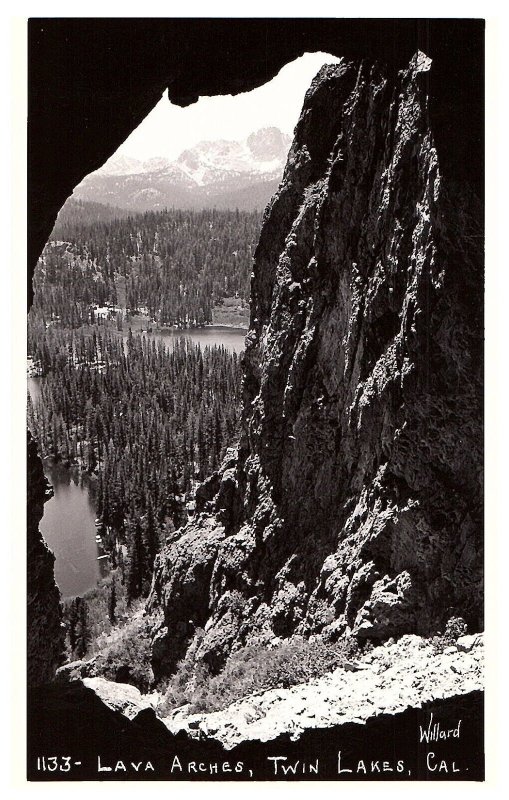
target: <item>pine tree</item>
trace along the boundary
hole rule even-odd
[[[147,572],[150,576],[154,561],[154,560],[159,550],[159,535],[156,527],[152,504],[149,499],[144,527],[144,540],[147,557],[147,564],[148,568]]]
[[[76,647],[76,636],[78,620],[78,602],[79,598],[72,598],[68,607],[68,613],[67,617],[68,621],[68,632],[70,649],[73,655]]]
[[[88,610],[86,601],[80,597],[76,597],[77,611],[75,654],[76,658],[80,659],[85,656],[89,646],[91,638],[88,626]]]
[[[115,579],[113,579],[110,590],[108,600],[108,614],[111,624],[115,626],[116,620],[116,584]]]
[[[144,581],[146,566],[146,555],[144,549],[141,526],[138,520],[133,524],[128,531],[128,536],[130,533],[130,540],[128,546],[128,560],[126,590],[127,599],[128,603],[142,596],[144,588]]]

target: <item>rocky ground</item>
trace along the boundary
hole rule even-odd
[[[459,637],[455,645],[439,649],[433,640],[411,635],[404,636],[396,643],[386,643],[360,658],[316,680],[286,689],[278,688],[240,700],[224,710],[207,714],[188,714],[186,705],[162,720],[171,733],[184,732],[196,739],[214,739],[229,749],[243,742],[254,741],[267,742],[287,733],[295,741],[304,731],[314,728],[330,728],[347,723],[364,723],[374,717],[384,714],[396,715],[410,708],[419,708],[429,701],[451,698],[483,689],[483,667],[484,645],[482,634]],[[135,687],[109,682],[102,678],[84,678],[83,683],[95,692],[106,705],[132,719],[144,708],[156,709],[161,698],[157,693],[142,695]]]

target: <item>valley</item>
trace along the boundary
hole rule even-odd
[[[55,578],[65,600],[68,626],[75,596],[81,596],[80,614],[86,614],[86,631],[70,635],[69,650],[82,656],[113,623],[129,618],[118,609],[148,594],[154,557],[165,539],[194,512],[194,488],[217,468],[226,448],[235,439],[238,422],[240,382],[238,357],[244,348],[247,301],[227,296],[229,287],[240,286],[249,264],[250,245],[245,233],[258,223],[257,215],[170,212],[120,221],[102,206],[83,203],[65,208],[54,236],[66,235],[66,244],[56,238],[49,242],[40,262],[34,304],[29,317],[30,394],[28,421],[43,457],[45,473],[54,490],[40,527],[56,557]],[[199,287],[196,271],[184,270],[169,237],[164,240],[171,257],[153,257],[164,226],[173,225],[182,247],[190,247],[193,265],[202,257],[209,277],[200,288],[210,319],[191,317],[193,286]],[[160,305],[161,280],[178,281],[179,305]],[[115,611],[105,615],[105,602],[113,591]],[[221,255],[237,245],[229,267]],[[236,239],[230,237],[235,223],[239,228]],[[137,237],[134,253],[128,242]],[[221,323],[214,325],[217,307]]]
[[[337,743],[335,763],[322,774],[363,773],[360,764],[379,763],[378,746],[391,773],[407,762],[405,776],[440,778],[438,763],[458,764],[458,744],[452,740],[441,763],[415,746],[418,727],[436,713],[445,730],[458,730],[458,708],[471,732],[473,775],[482,775],[479,720],[483,674],[483,500],[482,481],[483,325],[479,291],[483,260],[480,199],[470,184],[454,177],[455,164],[429,111],[433,59],[418,49],[396,70],[365,58],[324,65],[310,84],[291,143],[276,128],[265,128],[242,141],[201,142],[174,161],[113,160],[84,180],[62,210],[37,265],[28,331],[30,367],[29,447],[35,527],[51,524],[63,609],[50,613],[65,624],[43,666],[57,677],[45,696],[34,681],[33,706],[45,721],[77,706],[124,737],[127,758],[142,742],[148,757],[179,742],[183,753],[255,753],[265,761],[280,758],[278,777],[313,772],[315,761],[302,759],[303,742],[319,749],[330,734]],[[83,535],[96,562],[85,583],[66,586],[59,570],[65,559],[75,568]],[[55,467],[82,475],[84,485],[60,483]],[[58,605],[45,551],[44,592]],[[71,558],[58,552],[71,526],[76,534]],[[80,739],[74,711],[64,714],[69,735]],[[55,489],[51,500],[42,475],[41,457]],[[93,511],[82,504],[88,482],[93,488]],[[100,738],[108,765],[116,749]],[[97,554],[107,556],[107,566],[97,572]],[[51,516],[60,501],[62,528]],[[361,752],[366,740],[372,747],[372,761]],[[285,754],[266,756],[277,742]]]
[[[97,475],[84,473],[80,468],[83,464],[76,454],[72,460],[67,460],[68,467],[61,462],[54,464],[49,456],[44,460],[44,472],[54,492],[53,496],[46,504],[41,530],[48,544],[55,554],[55,580],[64,598],[81,595],[96,587],[98,581],[107,574],[110,566],[110,557],[103,547],[103,530],[95,525],[97,514]],[[185,340],[201,347],[222,348],[229,352],[241,353],[244,348],[244,332],[226,327],[210,327],[185,330]],[[181,338],[183,332],[175,331],[147,334],[147,340],[161,342],[167,347],[173,347]],[[44,378],[30,376],[27,380],[31,403],[36,407],[41,400]],[[127,341],[127,333],[121,337]],[[35,424],[34,433],[38,429]]]

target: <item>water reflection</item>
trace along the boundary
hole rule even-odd
[[[45,465],[45,474],[53,487],[54,495],[45,505],[40,527],[45,539],[55,555],[55,575],[56,581],[64,597],[80,595],[96,585],[99,578],[108,572],[108,559],[98,559],[104,552],[100,544],[96,543],[95,509],[88,482],[80,478],[76,470],[69,470],[60,466]]]
[[[204,328],[184,329],[165,329],[148,333],[141,333],[133,331],[133,335],[141,335],[150,340],[161,341],[168,345],[182,337],[184,337],[203,347],[223,346],[227,350],[238,353],[242,352],[245,348],[245,337],[248,330],[216,326],[209,326]],[[124,340],[127,340],[128,333],[124,331]]]

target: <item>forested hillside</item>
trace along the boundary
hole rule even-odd
[[[157,325],[187,327],[213,322],[212,310],[227,298],[237,298],[239,305],[248,305],[252,258],[262,216],[257,212],[223,211],[208,210],[199,212],[178,210],[148,213],[103,221],[88,221],[93,210],[82,221],[71,213],[60,218],[39,262],[34,281],[35,300],[31,315],[45,324],[57,322],[72,328],[95,321],[98,316],[107,314],[112,318],[144,313]]]
[[[233,305],[244,304],[247,310],[252,257],[261,219],[259,213],[170,211],[121,217],[120,210],[98,204],[72,203],[60,217],[40,260],[34,281],[35,299],[29,315],[28,348],[33,374],[40,377],[41,398],[34,406],[29,399],[29,425],[44,456],[68,466],[76,466],[97,478],[98,513],[113,566],[121,559],[129,601],[148,592],[155,553],[168,533],[187,519],[195,485],[217,469],[227,446],[235,442],[240,408],[240,364],[238,356],[221,347],[200,349],[188,340],[157,342],[135,334],[141,318],[144,328],[174,325],[185,328],[212,322],[212,309],[224,302],[225,315]]]
[[[29,400],[29,424],[44,454],[67,465],[79,465],[89,473],[98,475],[98,509],[113,554],[122,552],[118,545],[127,544],[128,595],[132,600],[149,590],[153,562],[164,534],[187,519],[186,502],[196,481],[202,480],[217,468],[227,446],[235,440],[240,406],[240,366],[238,356],[221,348],[203,349],[182,338],[172,349],[143,337],[130,334],[125,342],[112,332],[98,330],[91,335],[52,327],[31,340],[32,356],[42,375],[42,400],[34,406]]]
[[[63,228],[75,225],[82,226],[88,225],[96,223],[106,222],[128,216],[130,212],[126,209],[103,203],[90,201],[84,201],[71,196],[65,203],[59,213],[49,240],[58,239],[59,233]]]

